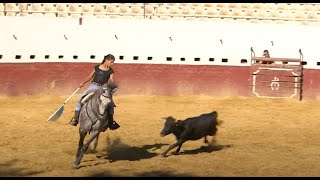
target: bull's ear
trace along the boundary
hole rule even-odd
[[[176,121],[175,126],[179,126],[182,121],[181,120],[177,120],[177,123]]]

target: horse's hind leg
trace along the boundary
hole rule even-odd
[[[96,137],[99,133],[99,131],[96,131],[92,132],[88,140],[82,147],[79,151],[79,154],[76,160],[73,164],[74,169],[75,168],[79,168],[78,167],[84,154],[87,150],[90,144]]]
[[[99,134],[100,134],[99,132],[94,140],[94,142],[92,150],[95,151],[96,151],[96,149],[98,144]]]

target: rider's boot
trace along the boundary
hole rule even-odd
[[[70,125],[77,126],[79,119],[78,121],[79,117],[80,111],[75,111],[75,115],[74,116],[69,123]]]
[[[113,114],[112,114],[110,115],[109,116],[109,121],[110,119],[109,128],[111,130],[115,130],[119,128],[121,126],[115,122],[113,116]]]

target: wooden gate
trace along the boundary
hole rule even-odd
[[[250,87],[252,94],[258,97],[273,98],[296,98],[302,100],[303,71],[302,58],[302,54],[300,49],[300,59],[290,58],[275,58],[255,57],[251,47],[251,56]],[[268,62],[273,61],[273,64],[264,64],[258,63],[262,61]]]

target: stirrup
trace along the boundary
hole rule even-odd
[[[114,121],[113,124],[108,128],[111,130],[115,130],[119,128],[121,126]]]
[[[69,124],[75,126],[77,126],[78,122],[79,121],[75,120],[74,116],[70,121]]]

